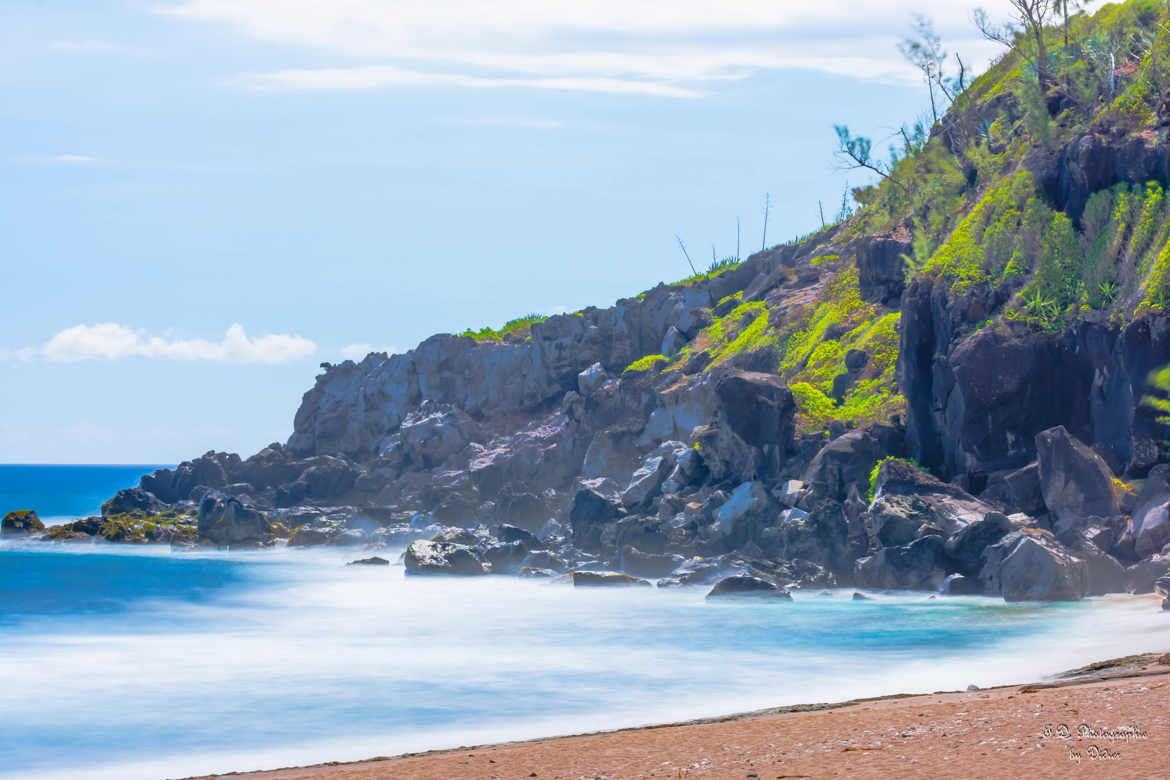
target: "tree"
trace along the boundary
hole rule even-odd
[[[928,89],[933,120],[936,124],[939,118],[936,97],[936,86],[948,99],[953,101],[953,95],[946,85],[943,72],[943,65],[947,58],[947,54],[942,48],[940,38],[934,30],[932,21],[924,15],[916,13],[912,27],[912,35],[898,43],[898,49],[903,57],[920,70]]]
[[[1017,35],[1022,34],[1033,39],[1036,51],[1035,56],[1038,83],[1041,94],[1045,94],[1050,82],[1047,50],[1044,38],[1045,27],[1063,0],[1008,0],[1013,12],[1014,22],[994,23],[983,9],[976,9],[973,16],[976,26],[985,38],[1011,48],[1016,44]]]
[[[889,165],[872,156],[872,142],[867,138],[860,136],[853,137],[846,125],[835,125],[835,129],[838,139],[838,147],[835,151],[835,155],[845,169],[863,169],[868,170],[893,183],[901,189],[905,189],[901,183],[892,175]]]

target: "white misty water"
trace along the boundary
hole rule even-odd
[[[1063,605],[1008,605],[997,599],[887,595],[870,602],[853,602],[848,591],[797,593],[795,602],[705,602],[705,589],[577,589],[547,582],[500,577],[468,579],[406,577],[402,567],[345,567],[363,551],[311,550],[176,554],[163,549],[97,547],[53,548],[40,544],[0,546],[0,777],[171,777],[337,760],[686,719],[786,704],[1028,681],[1101,658],[1169,648],[1170,623],[1149,600],[1114,598]]]

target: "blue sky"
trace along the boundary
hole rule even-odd
[[[916,9],[930,12],[948,47],[980,66],[995,52],[974,38],[969,4],[830,0],[814,4],[774,2],[633,4],[609,0],[564,4],[519,0],[488,4],[446,0],[412,4],[370,0],[6,0],[0,7],[0,244],[6,291],[0,323],[0,462],[175,462],[213,448],[250,453],[289,434],[295,408],[324,361],[336,362],[367,347],[406,350],[431,333],[500,324],[516,315],[600,306],[689,273],[673,239],[680,233],[696,258],[734,254],[736,217],[741,218],[745,253],[759,247],[763,193],[771,192],[770,245],[817,227],[817,201],[834,213],[845,185],[865,182],[833,165],[834,122],[883,139],[926,107],[925,91],[894,49]]]

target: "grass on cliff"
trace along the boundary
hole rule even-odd
[[[509,336],[522,336],[527,335],[533,325],[548,319],[547,315],[533,313],[507,322],[497,330],[490,327],[485,327],[478,330],[468,329],[459,334],[460,337],[469,337],[479,341],[502,340]]]

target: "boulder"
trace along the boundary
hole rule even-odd
[[[409,545],[404,554],[403,560],[407,574],[420,575],[441,575],[478,576],[488,574],[490,567],[475,548],[464,545],[441,541],[416,540]]]
[[[501,522],[534,532],[538,531],[548,520],[552,514],[548,509],[543,499],[533,493],[527,492],[514,493],[510,491],[505,491],[496,498],[496,510]]]
[[[1077,557],[1084,561],[1085,583],[1085,596],[1095,596],[1127,592],[1130,582],[1126,569],[1117,559],[1098,548],[1090,542],[1084,541],[1073,550]]]
[[[1153,556],[1146,560],[1128,567],[1126,571],[1130,585],[1130,589],[1133,593],[1142,594],[1150,593],[1154,591],[1156,583],[1170,572],[1170,554],[1162,554]]]
[[[1039,516],[1046,511],[1040,479],[1039,464],[1034,462],[1015,470],[996,472],[989,477],[986,488],[979,496],[980,500],[998,505],[1007,512],[1022,512],[1031,516]]]
[[[998,542],[1013,530],[1013,525],[1006,516],[998,512],[989,512],[981,519],[970,523],[948,538],[945,544],[944,549],[950,567],[969,578],[977,578],[983,563],[983,553],[986,548]]]
[[[763,461],[762,452],[745,441],[727,426],[720,424],[712,424],[698,427],[694,433],[694,441],[697,446],[702,463],[712,483],[718,483],[728,481],[749,481],[757,478],[761,473]]]
[[[987,548],[984,553],[985,564],[979,576],[987,593],[999,593],[1008,601],[1062,601],[1079,600],[1086,595],[1086,574],[1084,561],[1074,556],[1049,533],[1030,529],[1009,533],[999,542]]]
[[[761,482],[755,481],[741,483],[719,508],[715,517],[715,526],[719,533],[726,537],[734,534],[743,521],[749,514],[763,510],[768,505],[768,495]]]
[[[1163,464],[1154,467],[1150,472],[1137,498],[1133,519],[1132,530],[1128,536],[1132,539],[1134,556],[1140,559],[1159,553],[1170,541],[1170,465]]]
[[[530,548],[522,541],[490,543],[482,552],[482,557],[490,564],[492,573],[501,574],[513,573],[519,570],[524,564]]]
[[[6,514],[0,524],[0,537],[16,537],[23,536],[44,531],[45,527],[34,510],[16,510]]]
[[[146,514],[156,514],[165,510],[168,506],[151,493],[140,488],[132,488],[118,491],[115,496],[104,503],[101,508],[103,517],[127,514],[138,512]]]
[[[871,546],[878,547],[907,545],[929,530],[946,535],[954,534],[971,524],[982,520],[994,509],[953,485],[942,482],[931,475],[900,460],[888,459],[881,462],[876,477],[874,498],[862,518]]]
[[[886,589],[938,590],[945,580],[943,541],[941,537],[932,535],[920,538],[906,546],[881,548],[871,555],[857,560],[854,573],[857,583],[865,588]]]
[[[605,381],[607,377],[605,370],[601,363],[597,362],[578,373],[577,377],[578,383],[578,389],[581,396],[587,397],[600,388]]]
[[[665,577],[675,571],[684,561],[682,555],[666,553],[646,553],[631,545],[626,545],[621,550],[619,569],[635,576],[651,578],[660,578]]]
[[[1118,499],[1113,486],[1113,475],[1103,459],[1087,446],[1074,437],[1062,426],[1057,426],[1036,434],[1035,440],[1041,489],[1045,505],[1066,527],[1092,516],[1109,517],[1119,514],[1120,509]]]
[[[573,498],[569,514],[569,521],[574,545],[586,551],[593,552],[601,551],[601,531],[608,525],[625,516],[626,512],[613,481],[603,478],[582,480]]]
[[[388,566],[390,562],[386,559],[376,556],[372,556],[367,558],[354,560],[346,564],[348,566],[358,565],[369,566]]]
[[[673,467],[670,461],[664,454],[653,454],[646,457],[632,476],[628,486],[622,494],[622,501],[626,508],[634,509],[646,503],[657,494],[662,484],[666,479]]]
[[[199,503],[197,522],[197,530],[199,538],[218,546],[244,545],[267,541],[272,538],[271,523],[263,514],[254,508],[243,503],[238,499],[213,490],[208,492]]]
[[[524,544],[528,550],[540,548],[542,544],[534,534],[523,528],[513,525],[502,523],[496,528],[496,537],[502,542],[506,543],[519,542]]]
[[[557,572],[566,572],[569,568],[569,564],[563,557],[549,550],[537,550],[530,553],[523,561],[523,567],[535,570],[551,570]]]
[[[742,575],[736,575],[723,578],[717,582],[707,595],[707,599],[729,597],[762,596],[771,599],[792,601],[791,594],[786,590],[780,588],[774,583],[757,577]]]
[[[355,464],[343,458],[331,456],[321,456],[308,460],[309,465],[298,478],[306,484],[308,497],[315,499],[330,499],[340,496],[353,487],[362,469]]]
[[[750,445],[757,447],[776,444],[783,452],[791,449],[794,431],[795,402],[791,393],[778,375],[744,371],[727,374],[716,383],[715,392],[720,404],[720,409],[732,431]]]
[[[636,578],[624,573],[609,571],[587,571],[575,570],[570,573],[571,583],[576,587],[615,586],[650,586],[649,582],[643,579]]]
[[[891,426],[875,425],[867,428],[846,433],[833,439],[818,451],[801,480],[819,497],[845,501],[850,487],[855,487],[862,495],[868,492],[870,475],[877,462],[887,456],[900,454],[903,444],[901,432]]]

